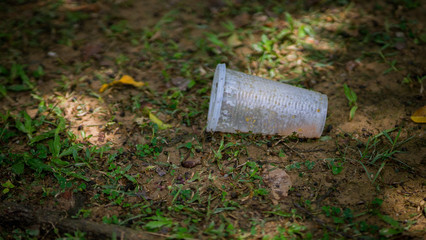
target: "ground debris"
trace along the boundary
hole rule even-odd
[[[200,160],[186,160],[181,163],[182,167],[187,168],[193,168],[202,163],[201,162]]]
[[[292,186],[292,182],[290,177],[284,170],[274,166],[268,164],[264,166],[263,173],[263,179],[265,183],[270,189],[270,194],[272,195],[274,204],[277,204],[277,201],[286,198],[288,195],[288,191],[291,187]]]

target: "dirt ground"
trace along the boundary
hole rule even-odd
[[[0,179],[2,186],[1,204],[13,202],[40,209],[47,209],[99,223],[114,224],[144,232],[152,232],[157,237],[207,239],[347,239],[422,239],[426,232],[426,146],[424,124],[413,122],[410,117],[415,110],[425,105],[424,78],[426,74],[426,25],[426,6],[420,1],[264,1],[129,1],[65,1],[61,4],[49,1],[5,1],[1,4],[0,64],[5,70],[17,63],[23,65],[35,87],[25,91],[13,91],[13,82],[25,80],[0,70],[1,84],[7,87],[7,96],[0,98],[0,112],[4,117],[9,110],[11,118],[1,120]],[[318,91],[328,96],[328,112],[323,135],[318,139],[247,134],[206,133],[208,105],[214,69],[221,61],[231,69]],[[55,129],[61,115],[66,121],[66,130],[59,135],[63,144],[80,143],[83,150],[74,153],[84,160],[50,171],[37,171],[26,162],[24,173],[15,172],[13,156],[41,150],[30,144],[31,138],[16,125],[22,110],[34,120],[44,116],[45,121],[33,130],[33,136]],[[77,236],[76,232],[55,231],[45,224],[25,225],[10,222],[1,226],[0,239],[36,238],[43,239]],[[293,182],[287,197],[274,198],[266,181],[267,165],[287,172]],[[316,34],[295,26],[294,34],[272,43],[272,50],[257,51],[255,46],[265,35],[271,39],[290,27],[289,14],[297,26],[305,25]],[[120,79],[124,74],[147,84],[140,88],[118,85],[99,93],[101,85]],[[357,95],[357,109],[353,119],[349,120],[350,107],[343,88],[346,83]],[[171,127],[156,126],[146,109]],[[39,142],[49,148],[53,134]],[[43,161],[50,167],[55,156],[49,154]],[[43,69],[42,77],[35,74],[39,66]],[[70,155],[63,155],[63,160],[72,161]],[[37,229],[39,233],[32,235],[28,229]],[[40,112],[41,105],[49,110]],[[15,187],[7,187],[9,180]],[[8,131],[15,133],[6,138]]]

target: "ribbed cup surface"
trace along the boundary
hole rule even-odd
[[[301,137],[313,138],[320,137],[325,123],[328,101],[326,95],[312,91],[277,82],[231,70],[226,69],[226,77],[224,85],[223,96],[216,128],[207,130],[226,132],[247,132],[267,134],[290,135],[295,132]]]

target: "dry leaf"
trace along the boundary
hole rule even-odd
[[[241,45],[242,43],[239,39],[237,34],[235,33],[233,33],[227,40],[227,44],[232,47],[236,47]]]
[[[148,116],[151,121],[152,122],[158,125],[159,129],[162,130],[167,129],[172,127],[172,125],[168,124],[166,124],[158,118],[146,107],[144,107],[143,110],[144,113],[148,115]]]
[[[120,84],[131,85],[135,87],[141,87],[145,85],[145,83],[143,82],[139,82],[135,81],[132,77],[128,75],[124,75],[120,80],[116,80],[108,84],[103,84],[100,89],[99,91],[100,93],[104,92],[107,88],[114,86],[112,85]]]
[[[415,111],[411,117],[412,120],[417,123],[426,123],[426,106],[424,106],[420,108]]]

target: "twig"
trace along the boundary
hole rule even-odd
[[[285,143],[283,141],[283,145],[287,147],[290,151],[294,152],[297,156],[303,160],[305,160],[305,158],[292,148]]]
[[[86,220],[80,219],[72,219],[64,217],[62,213],[45,209],[38,209],[37,211],[34,207],[13,203],[8,202],[0,204],[0,223],[2,226],[6,226],[11,223],[23,226],[28,225],[40,224],[52,226],[65,233],[68,232],[81,231],[87,233],[89,239],[109,239],[119,236],[123,239],[136,239],[164,239],[171,236],[162,235],[155,233],[134,230],[126,227],[114,225],[109,225]]]

